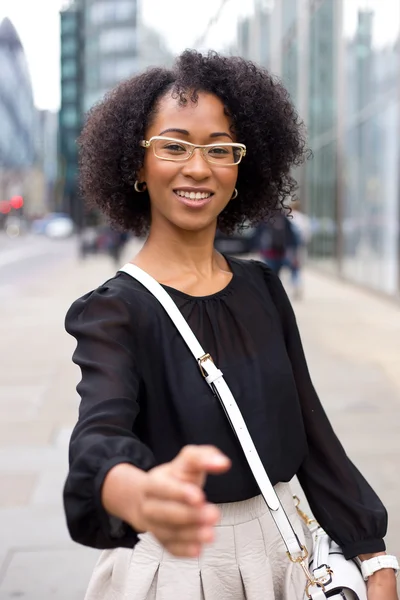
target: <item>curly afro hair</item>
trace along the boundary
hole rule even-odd
[[[307,154],[302,123],[290,100],[288,93],[281,83],[264,69],[239,57],[225,57],[211,51],[206,55],[188,49],[180,55],[172,69],[152,68],[122,83],[89,111],[85,125],[78,141],[80,160],[80,188],[86,201],[92,206],[97,206],[117,228],[132,231],[138,235],[146,234],[150,225],[150,200],[147,192],[138,194],[134,190],[135,177],[143,163],[145,150],[139,145],[157,109],[158,101],[168,92],[174,94],[179,102],[185,103],[190,92],[190,101],[196,102],[198,92],[209,92],[220,98],[231,120],[238,141],[247,145],[247,154],[239,166],[237,185],[239,196],[234,202],[230,202],[218,218],[218,228],[227,234],[247,222],[254,225],[270,217],[296,189],[296,183],[290,173],[292,167],[302,163]]]

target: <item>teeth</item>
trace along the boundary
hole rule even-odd
[[[197,200],[205,199],[211,196],[211,193],[207,192],[190,192],[178,190],[176,190],[176,194],[180,196],[188,199]]]

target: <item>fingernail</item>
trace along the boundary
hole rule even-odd
[[[229,460],[227,457],[223,456],[219,455],[221,456],[215,456],[212,461],[214,465],[219,466],[221,466],[226,464],[230,461]]]

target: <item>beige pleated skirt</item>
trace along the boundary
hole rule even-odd
[[[167,552],[151,534],[146,533],[140,536],[140,542],[132,549],[119,549],[106,551],[102,553],[93,573],[85,600],[304,600],[305,578],[300,567],[290,562],[286,554],[286,549],[262,497],[258,496],[245,501],[219,505],[221,517],[213,544],[204,548],[201,557],[194,559],[176,558]],[[311,550],[311,539],[308,531],[297,516],[289,484],[278,484],[275,488],[300,540],[307,548]]]

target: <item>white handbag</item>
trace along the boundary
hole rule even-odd
[[[204,351],[182,314],[170,296],[158,282],[144,271],[135,265],[129,263],[119,269],[137,280],[157,298],[177,328],[197,362],[202,375],[221,404],[233,430],[239,441],[252,472],[286,547],[288,558],[302,568],[306,577],[305,600],[367,600],[366,584],[361,573],[359,559],[346,560],[340,548],[315,521],[310,520],[298,507],[299,502],[296,498],[298,512],[310,528],[313,540],[313,550],[310,557],[307,550],[300,542],[267,475],[237,404],[221,372],[214,363],[212,357]]]

